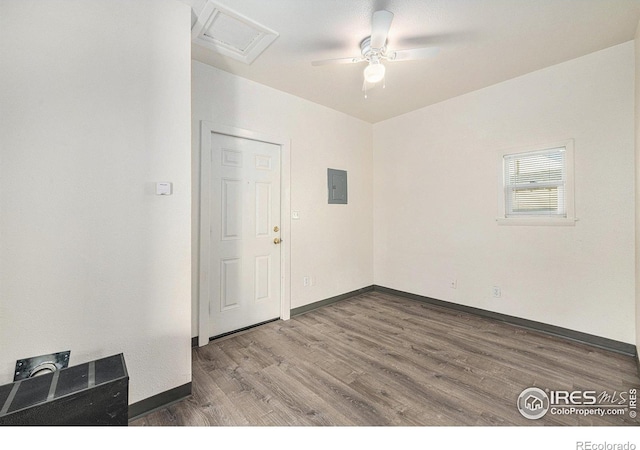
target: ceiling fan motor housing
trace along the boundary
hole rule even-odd
[[[360,45],[361,49],[361,53],[364,59],[370,62],[374,60],[383,59],[386,57],[386,43],[382,48],[376,49],[371,47],[371,37],[367,37],[362,41]]]

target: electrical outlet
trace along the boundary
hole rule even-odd
[[[304,287],[308,287],[310,284],[310,277],[306,276],[304,277],[303,278],[303,285]]]
[[[458,280],[454,279],[450,281],[450,288],[455,289],[457,289],[457,281]]]
[[[501,288],[498,286],[493,286],[492,291],[493,297],[496,298],[500,298],[501,296]]]

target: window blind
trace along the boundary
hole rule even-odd
[[[565,185],[566,181],[565,147],[560,147],[533,152],[505,155],[504,160],[505,217],[538,216],[545,216],[566,217]]]

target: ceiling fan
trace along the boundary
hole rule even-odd
[[[400,50],[391,50],[387,48],[387,38],[394,16],[394,14],[386,10],[379,10],[373,13],[372,20],[371,35],[360,42],[361,55],[354,57],[323,60],[311,62],[313,66],[320,66],[330,64],[344,64],[366,62],[368,63],[364,70],[364,76],[363,89],[366,98],[366,89],[370,89],[379,82],[384,80],[386,69],[382,61],[400,61],[415,60],[427,58],[434,56],[439,52],[438,48],[430,47]]]

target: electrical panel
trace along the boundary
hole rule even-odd
[[[347,183],[347,172],[343,170],[332,169],[328,169],[328,204],[348,204]]]

